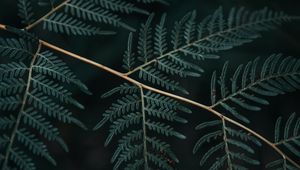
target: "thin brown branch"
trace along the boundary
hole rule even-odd
[[[143,153],[145,165],[144,163],[144,169],[149,169],[148,163],[147,150],[147,136],[146,121],[145,104],[144,91],[142,86],[138,87],[140,88],[141,102],[142,104],[141,109],[142,107],[142,111],[143,121],[142,119],[143,125]]]
[[[77,59],[86,63],[97,67],[121,78],[136,85],[153,92],[173,98],[183,102],[186,103],[190,104],[202,109],[206,110],[222,119],[223,119],[240,128],[250,133],[255,136],[275,150],[275,151],[295,166],[299,168],[300,168],[300,165],[298,164],[290,158],[280,149],[273,143],[258,133],[249,128],[234,120],[230,118],[225,116],[219,112],[213,109],[209,106],[207,106],[197,102],[180,96],[164,91],[148,86],[138,81],[131,78],[126,75],[119,72],[103,65],[93,61],[86,58],[60,48],[49,43],[41,40],[41,43],[45,46],[54,50],[60,52],[69,56]]]
[[[57,11],[61,8],[65,6],[69,1],[70,3],[70,0],[66,0],[57,6],[51,9],[51,11],[50,11],[31,24],[25,27],[24,29],[28,30],[31,29],[37,25],[42,22],[51,15]]]
[[[26,88],[23,96],[22,103],[20,110],[16,119],[16,123],[15,124],[11,135],[9,139],[9,141],[5,154],[4,159],[1,170],[6,170],[10,155],[12,151],[13,145],[19,129],[19,127],[21,123],[25,108],[27,103],[29,91],[31,87],[32,76],[33,72],[33,67],[37,57],[42,47],[42,45],[43,44],[39,43],[37,51],[33,54],[32,59],[30,65],[28,69],[29,72],[28,72]]]
[[[38,41],[44,46],[61,53],[71,57],[77,59],[90,65],[92,65],[100,69],[108,72],[119,77],[140,87],[147,90],[163,95],[197,107],[207,111],[213,114],[221,119],[226,121],[248,132],[256,137],[272,148],[279,154],[288,161],[296,167],[300,169],[300,165],[298,164],[290,158],[279,148],[272,142],[253,130],[234,120],[230,118],[225,116],[221,113],[215,110],[209,106],[205,105],[181,96],[177,95],[151,87],[140,82],[128,76],[127,75],[115,70],[96,62],[74,53],[66,50],[64,49],[42,40]],[[1,24],[0,25],[0,29],[6,30],[6,26]]]

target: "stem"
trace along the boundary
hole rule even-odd
[[[36,26],[37,25],[42,22],[48,17],[58,10],[63,7],[69,2],[70,2],[70,0],[66,0],[57,6],[51,9],[53,10],[50,11],[46,14],[31,24],[27,26],[23,29],[28,30],[29,30]]]
[[[141,100],[142,106],[140,107],[142,107],[143,125],[143,146],[144,144],[143,150],[144,162],[145,160],[144,169],[147,170],[148,170],[148,165],[147,150],[147,138],[146,123],[145,105],[144,95],[143,88],[144,87],[140,86]]]
[[[215,110],[209,106],[205,105],[189,99],[164,91],[148,86],[132,78],[127,75],[103,65],[94,61],[88,59],[84,57],[71,52],[51,44],[45,41],[41,40],[39,40],[40,44],[53,50],[64,54],[70,57],[74,58],[90,65],[92,65],[100,69],[108,72],[125,80],[150,91],[176,99],[183,102],[197,107],[203,109],[236,126],[250,133],[255,136],[266,144],[270,146],[272,148],[279,154],[296,167],[300,169],[300,165],[298,164],[290,158],[273,143],[256,132],[249,128],[234,120],[230,118],[225,116],[219,112]],[[0,25],[0,29],[6,30],[6,26],[1,24]]]
[[[23,94],[22,104],[16,120],[16,122],[11,135],[9,144],[8,144],[5,155],[4,161],[2,165],[2,170],[6,170],[7,168],[8,161],[14,141],[18,131],[19,125],[20,125],[23,114],[27,101],[30,88],[32,76],[32,69],[36,60],[37,56],[41,49],[42,45],[43,44],[39,43],[38,48],[35,54],[34,54],[29,67],[29,71],[27,81],[27,83],[24,95]]]
[[[62,53],[79,60],[91,65],[106,71],[138,86],[156,93],[170,97],[178,100],[195,106],[202,109],[206,110],[211,113],[227,121],[252,134],[268,145],[272,148],[279,154],[284,157],[295,166],[299,168],[300,168],[300,165],[298,164],[290,158],[273,143],[268,140],[261,135],[249,128],[234,120],[230,118],[225,116],[212,108],[211,107],[183,97],[164,91],[148,86],[136,80],[129,77],[125,74],[123,74],[117,71],[103,65],[78,55],[53,45],[47,42],[40,40],[41,43],[45,46],[54,50]]]
[[[222,118],[223,130],[223,135],[224,133],[223,139],[225,143],[225,150],[227,157],[228,169],[230,170],[234,169],[232,167],[232,162],[230,156],[230,152],[228,144],[227,140],[228,141],[226,129],[227,128],[226,126],[226,122],[224,118]]]

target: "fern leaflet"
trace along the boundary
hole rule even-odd
[[[33,18],[34,14],[33,12],[33,8],[30,0],[18,0],[18,5],[17,3],[18,9],[18,16],[22,19],[22,23],[25,24],[29,25],[30,24],[34,21]]]
[[[190,113],[190,110],[186,108],[176,101],[167,97],[161,95],[146,91],[144,89],[128,84],[124,84],[104,94],[103,96],[107,97],[117,93],[124,95],[109,107],[103,115],[103,118],[94,129],[100,129],[105,123],[110,122],[109,133],[105,143],[106,146],[111,143],[112,139],[119,138],[117,148],[110,161],[115,164],[113,169],[154,169],[155,167],[161,169],[172,169],[172,165],[169,164],[168,160],[171,160],[175,162],[179,161],[171,149],[170,145],[162,139],[158,137],[176,137],[180,139],[185,139],[185,136],[175,130],[168,122],[188,123],[187,121],[179,116],[177,112],[186,112]]]
[[[142,25],[139,34],[139,40],[137,44],[137,49],[138,53],[135,55],[128,55],[128,49],[125,53],[125,63],[127,71],[127,76],[139,72],[139,78],[151,83],[161,86],[168,90],[178,90],[187,93],[174,79],[172,76],[189,77],[187,76],[199,77],[203,70],[199,65],[193,63],[206,59],[216,59],[220,57],[214,54],[219,51],[226,50],[252,41],[260,36],[260,32],[273,28],[285,21],[289,21],[293,18],[281,12],[274,12],[266,8],[258,11],[250,12],[242,8],[232,8],[226,20],[221,7],[216,12],[204,19],[199,23],[196,22],[196,12],[194,11],[187,14],[180,20],[175,23],[170,35],[171,40],[170,44],[167,39],[168,35],[168,30],[165,26],[166,19],[166,15],[163,15],[159,24],[152,26],[152,22],[154,15],[150,15],[146,23]],[[132,38],[130,35],[129,42],[130,51],[133,51],[132,46]]]
[[[124,13],[127,14],[135,13],[148,14],[147,11],[138,7],[133,3],[129,0],[125,1],[117,0],[76,0],[66,1],[55,7],[53,0],[51,0],[50,3],[44,2],[39,2],[39,4],[52,6],[52,10],[47,14],[36,22],[43,22],[43,28],[49,31],[53,31],[57,33],[65,33],[69,35],[88,35],[107,34],[111,34],[111,31],[99,31],[98,26],[92,26],[102,24],[111,25],[115,27],[121,27],[131,31],[135,31],[135,29],[124,22],[120,14]],[[141,1],[141,3],[149,3],[158,2],[165,3],[165,1]],[[58,10],[61,8],[65,9],[62,11]]]
[[[238,119],[243,121],[249,124],[249,120],[241,114],[236,108],[237,107],[252,111],[260,111],[260,105],[267,105],[270,103],[262,97],[267,96],[274,96],[294,91],[300,88],[300,60],[290,57],[284,57],[280,54],[273,54],[265,60],[261,67],[259,64],[260,59],[258,58],[252,61],[248,62],[245,66],[241,65],[237,68],[231,79],[231,86],[227,87],[226,77],[228,70],[228,62],[225,63],[219,79],[217,81],[217,72],[213,73],[211,81],[211,94],[212,108],[222,108]]]
[[[300,118],[296,118],[296,114],[294,113],[290,115],[290,116],[284,125],[283,121],[282,123],[282,117],[279,117],[276,122],[275,129],[275,141],[274,139],[275,145],[276,145],[284,147],[286,149],[298,157],[300,157],[300,148],[299,150],[300,142]]]
[[[200,124],[196,127],[196,130],[201,130],[211,128],[209,129],[213,129],[217,128],[218,130],[210,132],[200,138],[194,146],[193,153],[196,154],[199,150],[206,142],[210,142],[215,140],[217,144],[210,148],[202,157],[200,163],[201,167],[210,162],[207,160],[214,160],[212,164],[206,169],[213,170],[222,169],[223,167],[230,170],[239,169],[247,169],[244,164],[257,165],[261,163],[257,160],[249,156],[255,153],[252,145],[261,146],[261,143],[254,137],[240,130],[237,130],[232,127],[230,127],[226,124],[225,120],[214,120],[216,121],[211,121]],[[222,151],[226,154],[218,157],[214,155]]]
[[[74,124],[84,129],[85,127],[82,122],[75,118],[71,112],[67,107],[69,103],[81,109],[85,108],[72,97],[72,93],[64,87],[67,84],[74,84],[84,91],[88,92],[86,86],[78,80],[74,74],[62,60],[58,59],[51,51],[43,50],[40,43],[34,52],[35,47],[27,41],[21,39],[1,39],[0,51],[1,55],[5,55],[10,57],[15,61],[10,63],[0,65],[0,77],[1,81],[0,94],[0,109],[1,113],[0,122],[0,129],[2,134],[0,138],[0,161],[1,169],[5,170],[13,168],[27,170],[35,170],[36,166],[31,155],[39,156],[44,158],[54,165],[57,164],[50,154],[44,142],[36,134],[42,135],[45,139],[59,143],[68,152],[67,146],[61,137],[58,129],[53,124],[50,120],[62,121],[60,122]]]
[[[273,161],[267,164],[266,167],[268,169],[274,169],[276,168],[278,170],[295,170],[299,169],[295,167],[294,166],[289,164],[287,160],[283,159],[279,159],[274,161]]]

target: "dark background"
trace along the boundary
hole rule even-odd
[[[205,61],[200,65],[206,70],[202,77],[183,80],[181,82],[184,87],[192,93],[187,97],[205,104],[209,104],[209,89],[210,77],[213,70],[221,70],[223,64],[226,60],[230,60],[231,70],[235,69],[237,64],[241,64],[253,59],[258,56],[266,57],[273,53],[280,53],[297,57],[300,57],[300,21],[293,21],[295,22],[285,24],[278,29],[263,33],[263,37],[251,43],[220,53],[221,59],[217,60]],[[106,148],[103,146],[107,133],[107,127],[97,131],[85,131],[73,126],[66,126],[59,124],[63,137],[70,148],[70,153],[65,153],[56,144],[50,144],[50,148],[51,152],[56,159],[58,163],[57,167],[53,167],[43,160],[37,158],[40,169],[48,170],[52,169],[65,170],[107,170],[112,169],[110,159],[113,152],[113,146]],[[111,28],[118,33],[112,36],[96,36],[90,37],[70,36],[66,36],[44,31],[42,29],[41,24],[32,31],[44,39],[59,46],[117,70],[124,72],[121,68],[123,53],[126,47],[128,31],[121,29]],[[168,7],[158,4],[143,6],[149,10],[155,12],[157,21],[162,13],[167,12],[169,25],[191,10],[197,10],[199,20],[215,11],[219,6],[223,6],[226,11],[234,6],[243,6],[253,10],[260,9],[266,6],[277,11],[281,10],[291,15],[300,15],[300,1],[289,0],[185,0],[173,0]],[[124,81],[115,76],[94,67],[73,59],[67,56],[62,56],[64,61],[71,67],[82,81],[87,84],[93,94],[92,96],[85,95],[80,92],[75,92],[75,97],[84,104],[86,108],[84,111],[74,110],[78,117],[91,129],[101,118],[101,114],[108,107],[112,100],[101,100],[101,94]],[[300,110],[298,106],[300,92],[269,98],[271,105],[264,107],[262,111],[258,112],[245,113],[253,122],[248,126],[270,139],[273,139],[273,131],[276,118],[280,115],[288,117],[290,113],[298,112],[300,116]],[[186,170],[191,169],[202,169],[199,165],[200,154],[192,155],[192,148],[200,134],[193,130],[198,123],[216,118],[210,114],[194,107],[192,115],[186,116],[190,123],[176,127],[176,128],[187,136],[186,140],[171,139],[170,142],[181,162],[175,166],[178,169]],[[20,20],[17,15],[16,0],[0,0],[0,23],[10,25],[17,27],[21,27]],[[257,169],[264,169],[263,165],[271,160],[279,156],[267,146],[265,146],[257,150],[257,157],[261,158],[262,166]],[[148,17],[141,15],[136,14],[124,17],[124,21],[137,28]],[[6,34],[1,31],[1,35]]]

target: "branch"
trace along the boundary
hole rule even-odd
[[[20,126],[23,114],[24,114],[24,110],[26,106],[28,98],[29,91],[31,86],[32,76],[32,69],[39,53],[42,47],[42,45],[43,44],[39,43],[37,51],[33,54],[32,59],[30,63],[29,70],[27,78],[27,82],[25,92],[23,96],[22,103],[20,110],[17,116],[16,122],[13,129],[12,133],[9,139],[10,140],[8,146],[6,150],[5,155],[4,161],[2,165],[2,170],[6,170],[9,158],[12,151],[12,148]]]
[[[148,163],[147,152],[147,137],[146,122],[145,104],[144,93],[142,86],[138,87],[140,88],[140,92],[142,105],[142,109],[143,123],[143,146],[144,144],[143,149],[143,153],[145,165],[144,166],[145,169],[149,169]]]
[[[148,86],[132,78],[127,75],[103,65],[94,61],[88,59],[84,57],[66,50],[54,45],[42,40],[39,40],[39,43],[46,47],[47,47],[55,51],[59,52],[68,56],[74,58],[90,65],[92,65],[102,70],[106,71],[127,81],[141,88],[146,89],[153,92],[173,98],[180,101],[197,107],[205,110],[213,114],[221,119],[226,121],[246,131],[255,136],[266,144],[270,146],[272,148],[285,159],[287,160],[296,167],[300,169],[300,165],[298,164],[290,158],[275,144],[258,133],[253,130],[234,120],[230,118],[215,110],[209,106],[205,105],[181,96],[177,95],[164,91]],[[0,29],[2,29],[8,31],[5,25],[0,24]]]
[[[183,97],[164,91],[148,86],[134,79],[129,77],[125,74],[119,72],[103,65],[99,63],[93,61],[81,56],[65,50],[49,43],[42,40],[39,41],[45,46],[54,50],[62,53],[91,65],[106,71],[121,78],[138,86],[153,92],[173,98],[183,102],[186,103],[190,104],[202,109],[206,110],[220,118],[221,120],[223,119],[228,122],[239,127],[240,128],[250,133],[255,136],[268,145],[284,158],[297,167],[300,168],[300,165],[298,164],[290,158],[280,149],[273,143],[258,133],[249,128],[234,120],[230,118],[225,116],[219,112],[211,108],[211,107]]]
[[[37,25],[45,20],[45,19],[58,10],[63,7],[69,2],[70,2],[70,0],[66,0],[57,6],[51,9],[51,11],[50,11],[31,24],[27,26],[23,29],[28,30],[29,30],[36,26]]]

